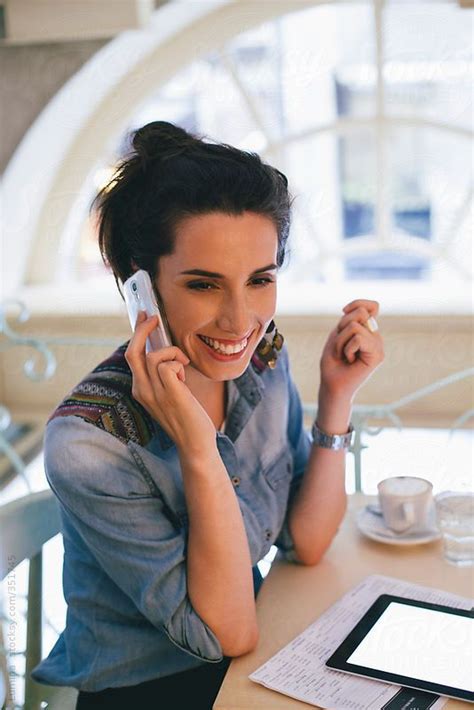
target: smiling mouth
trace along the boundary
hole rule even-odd
[[[235,346],[231,344],[227,345],[225,344],[220,347],[215,347],[210,341],[214,341],[214,339],[198,334],[199,339],[209,348],[212,352],[225,357],[236,357],[242,354],[247,348],[253,331],[251,331],[249,337],[241,341],[237,341],[237,345],[239,342],[240,344],[245,343],[244,347],[241,347],[234,352],[233,349]],[[215,342],[221,342],[216,340]]]
[[[208,336],[201,334],[197,334],[201,339],[205,338],[215,341],[223,346],[231,345],[232,346],[237,345],[242,343],[246,340],[248,341],[252,334],[253,334],[254,330],[252,330],[244,337],[238,340],[234,340],[214,338],[210,336]]]

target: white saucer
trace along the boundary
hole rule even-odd
[[[410,532],[396,533],[385,526],[383,518],[364,507],[357,512],[356,521],[358,529],[366,536],[371,539],[388,544],[402,546],[406,546],[427,543],[439,539],[441,534],[436,524],[436,516],[435,507],[433,503],[430,513],[427,527],[422,530]]]

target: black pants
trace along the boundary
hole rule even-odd
[[[211,710],[229,665],[232,659],[228,656],[218,663],[206,663],[196,668],[132,686],[109,688],[96,692],[79,691],[75,710]],[[256,565],[253,570],[255,597],[257,595],[263,580]]]
[[[220,663],[207,663],[203,666],[133,686],[114,688],[108,688],[102,691],[89,693],[80,690],[75,710],[207,710],[211,709],[232,658],[225,657]]]

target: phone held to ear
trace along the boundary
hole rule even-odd
[[[130,277],[125,282],[123,286],[126,305],[131,327],[134,332],[135,326],[139,311],[145,310],[147,317],[157,315],[159,320],[156,329],[153,330],[147,338],[146,345],[146,353],[158,350],[164,347],[168,347],[172,345],[171,338],[159,308],[148,272],[144,270],[138,270]]]

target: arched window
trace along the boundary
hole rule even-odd
[[[234,37],[217,51],[205,52],[138,106],[129,130],[152,120],[172,120],[181,126],[259,153],[287,174],[295,199],[290,264],[280,275],[280,309],[289,312],[332,310],[336,294],[338,303],[359,295],[383,301],[385,312],[467,312],[472,284],[471,242],[472,176],[470,157],[472,136],[472,14],[449,2],[371,2],[318,4],[279,17]],[[102,271],[93,225],[84,226],[75,278],[83,280]],[[90,195],[125,149],[123,136],[85,190]]]

